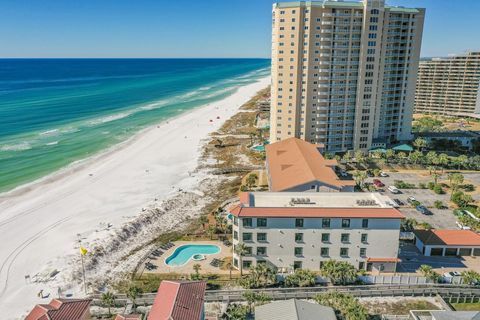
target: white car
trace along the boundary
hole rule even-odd
[[[380,171],[380,176],[382,177],[386,177],[390,176],[386,173],[382,171],[381,173]]]
[[[458,221],[456,221],[456,224],[459,229],[464,230],[471,230],[471,228],[467,226],[465,226]]]
[[[394,186],[390,186],[387,188],[391,193],[396,194],[400,193],[399,189]]]

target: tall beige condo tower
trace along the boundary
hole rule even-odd
[[[359,149],[366,150],[379,144],[388,144],[411,139],[411,123],[425,11],[421,8],[408,8],[387,6],[383,0],[365,0],[361,2],[334,1],[314,2],[282,2],[273,4],[272,21],[272,76],[271,141],[276,142],[293,136],[314,143],[324,143],[327,151],[333,152]]]
[[[480,52],[468,52],[468,53],[445,58],[436,58],[429,60],[420,61],[415,101],[415,111],[419,113],[432,113],[451,116],[463,116],[480,117]]]

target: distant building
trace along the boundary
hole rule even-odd
[[[27,316],[24,320],[90,320],[90,308],[91,300],[87,299],[52,299],[49,304],[40,304],[36,305],[33,309]]]
[[[206,282],[200,281],[170,281],[164,280],[161,283],[154,301],[154,303],[148,316],[148,320],[200,320],[204,319],[204,297],[206,286]]]
[[[429,60],[422,60],[419,65],[415,101],[415,113],[437,114],[451,116],[461,116],[480,117],[480,52],[467,52],[469,53],[443,58],[436,58]]]
[[[400,223],[404,216],[394,207],[390,198],[376,193],[315,193],[287,192],[250,192],[240,194],[241,203],[229,210],[233,217],[233,242],[234,248],[243,242],[248,252],[241,258],[233,251],[233,264],[237,269],[241,260],[244,269],[262,263],[278,268],[280,272],[289,272],[293,269],[301,268],[319,270],[323,262],[332,259],[349,262],[359,269],[377,272],[394,272],[398,261]]]
[[[456,131],[434,132],[419,132],[415,133],[415,138],[421,138],[425,140],[428,144],[432,144],[439,141],[443,140],[448,141],[454,141],[458,142],[459,146],[471,150],[473,145],[473,141],[480,139],[480,132],[469,131],[457,130]]]
[[[296,299],[290,299],[292,300],[275,301],[255,308],[255,320],[277,320],[281,319],[296,320],[337,320],[334,310],[330,307],[323,306],[318,304]]]
[[[338,164],[336,160],[328,160],[324,158],[320,152],[323,145],[317,145],[295,138],[290,138],[266,146],[266,167],[270,191],[313,192],[337,192],[342,191],[350,192],[354,190],[355,182],[352,180],[342,180],[337,176],[335,168]]]
[[[414,231],[416,247],[426,256],[480,256],[480,235],[470,230],[439,230],[433,229],[431,230],[416,230]]]
[[[410,310],[410,319],[415,320],[480,320],[480,312],[476,311],[456,311],[434,310]]]
[[[424,21],[425,9],[389,6],[382,0],[364,0],[360,1],[299,1],[274,3],[272,13],[272,61],[271,112],[270,141],[274,142],[294,137],[314,143],[323,143],[329,153],[360,149],[366,151],[372,148],[372,140],[382,138],[393,144],[411,139],[411,126],[417,74]]]

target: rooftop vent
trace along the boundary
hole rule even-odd
[[[378,205],[376,201],[374,200],[357,200],[356,203],[358,206],[374,206]]]

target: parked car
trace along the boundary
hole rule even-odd
[[[456,224],[459,229],[464,230],[471,230],[471,228],[467,226],[464,225],[458,221],[456,221]]]
[[[407,199],[408,203],[412,203],[412,202],[416,201],[415,197],[411,196],[410,195]]]
[[[404,204],[404,202],[399,199],[396,198],[392,200],[399,206],[403,206]]]
[[[430,210],[428,210],[425,206],[421,205],[417,205],[419,206],[416,206],[416,210],[421,213],[425,215],[430,215],[432,214]]]
[[[385,185],[378,179],[373,179],[373,184],[377,187],[384,187]]]
[[[380,171],[380,176],[382,177],[386,177],[390,176],[386,173],[382,171],[381,173]]]
[[[368,177],[374,177],[374,175],[371,171],[367,170],[366,173]]]
[[[396,194],[400,193],[400,190],[394,186],[390,186],[387,188],[391,193]]]

